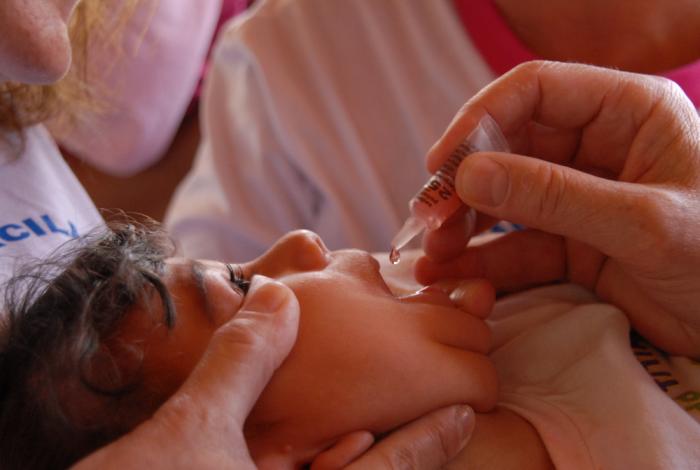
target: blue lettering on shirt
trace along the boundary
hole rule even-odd
[[[57,224],[47,213],[38,218],[34,217],[28,217],[16,223],[8,223],[0,226],[0,248],[7,246],[9,244],[27,239],[31,237],[42,237],[51,234],[57,234],[69,238],[77,238],[79,235],[76,225],[68,219],[65,223]]]
[[[0,227],[0,239],[11,242],[22,240],[27,238],[31,235],[20,225],[16,224],[7,224]]]
[[[46,233],[33,219],[29,218],[22,220],[24,224],[38,236],[42,236],[46,234]]]
[[[63,234],[71,238],[76,238],[78,235],[77,229],[72,222],[68,221],[70,231],[63,229],[57,227],[52,220],[48,215],[42,215],[41,218],[46,224],[49,229],[53,233],[58,233]]]

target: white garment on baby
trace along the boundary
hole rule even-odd
[[[532,290],[500,300],[490,320],[494,333],[495,347],[492,357],[498,370],[501,383],[501,404],[527,419],[539,432],[556,467],[562,469],[696,469],[700,460],[700,423],[667,395],[635,357],[630,344],[630,328],[626,316],[615,307],[602,303],[584,289],[574,285],[561,285]]]

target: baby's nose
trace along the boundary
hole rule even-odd
[[[319,236],[314,232],[307,230],[297,230],[285,235],[281,248],[286,254],[290,263],[290,268],[296,269],[300,271],[322,270],[329,264],[329,251]]]

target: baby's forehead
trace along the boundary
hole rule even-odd
[[[164,261],[164,267],[162,276],[163,280],[167,284],[179,283],[200,282],[208,272],[219,271],[222,263],[217,262],[212,260],[181,257],[171,257]]]
[[[192,272],[193,266],[197,265],[197,269],[202,269],[206,266],[205,262],[191,258],[181,257],[172,257],[164,259],[164,276],[168,277],[171,276],[186,276]]]

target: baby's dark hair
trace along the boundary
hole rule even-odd
[[[124,434],[134,427],[134,410],[152,410],[157,407],[139,392],[141,352],[132,345],[121,345],[113,339],[120,322],[132,306],[139,302],[147,303],[158,296],[164,307],[166,325],[173,327],[175,311],[173,302],[161,278],[165,260],[174,250],[171,241],[154,221],[139,222],[128,221],[116,223],[66,244],[50,258],[25,267],[6,286],[5,315],[0,352],[0,468],[5,469],[64,468],[96,449]]]

